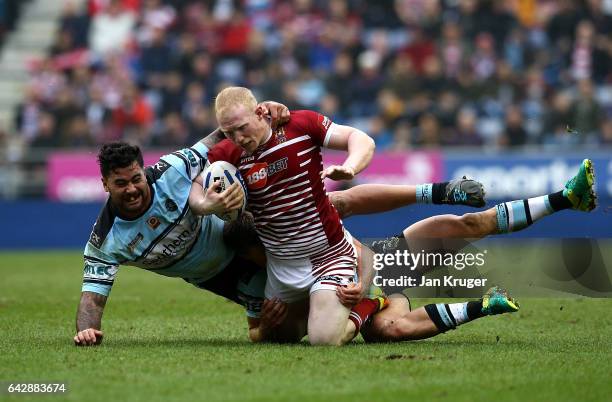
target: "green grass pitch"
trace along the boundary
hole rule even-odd
[[[21,252],[0,253],[0,382],[68,382],[68,393],[62,396],[0,395],[0,400],[29,401],[242,401],[476,401],[609,401],[612,394],[612,299],[522,299],[522,310],[516,314],[482,319],[434,339],[410,343],[367,345],[360,341],[342,348],[316,348],[305,345],[253,345],[248,342],[245,321],[241,308],[178,280],[165,278],[133,268],[122,268],[106,308],[103,323],[105,338],[102,347],[77,348],[72,345],[75,315],[82,278],[82,256],[76,252]],[[427,301],[420,299],[414,304],[421,305]]]

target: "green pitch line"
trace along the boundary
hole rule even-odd
[[[504,401],[595,401],[608,400],[612,390],[610,375],[612,371],[612,301],[608,299],[521,299],[521,310],[514,314],[482,319],[431,340],[401,344],[367,345],[360,342],[343,348],[317,348],[305,346],[250,345],[247,339],[245,319],[240,308],[188,285],[181,280],[164,278],[131,268],[122,268],[108,302],[104,316],[105,339],[102,347],[78,348],[72,346],[75,313],[80,291],[82,264],[79,252],[35,253],[0,253],[0,382],[68,382],[68,394],[46,398],[50,401],[262,401],[467,401],[485,400]],[[41,396],[0,396],[0,400],[41,401]]]

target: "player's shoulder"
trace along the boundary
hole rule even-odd
[[[208,157],[210,162],[222,161],[226,161],[236,165],[243,153],[243,150],[237,145],[229,139],[224,139],[211,148],[208,153]]]
[[[102,208],[95,222],[90,235],[88,242],[96,248],[101,249],[104,242],[111,230],[113,226],[115,221],[116,215],[112,207],[110,199],[108,199]]]
[[[207,157],[208,149],[203,143],[196,143],[194,146],[178,150],[169,154],[164,155],[156,164],[146,169],[148,178],[154,182],[170,172],[178,173],[191,181],[196,175],[204,169],[208,161]]]
[[[322,129],[326,131],[330,126],[332,122],[328,117],[321,114],[315,111],[309,110],[296,110],[291,112],[290,120],[287,124],[288,127],[311,128],[315,127]]]

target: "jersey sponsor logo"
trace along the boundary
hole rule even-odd
[[[245,175],[248,188],[252,190],[263,188],[267,182],[267,163],[258,163],[254,164],[249,171]]]
[[[165,202],[165,207],[169,212],[173,212],[177,210],[178,208],[177,204],[172,200],[171,199],[167,199]]]
[[[152,216],[146,220],[147,224],[150,228],[154,230],[158,228],[160,226],[161,222],[159,218],[155,216]]]
[[[197,238],[197,235],[200,229],[200,224],[201,220],[198,217],[188,214],[184,220],[171,231],[157,244],[153,248],[145,257],[141,264],[148,268],[159,268],[164,267],[173,262],[177,259],[183,257]]]
[[[127,246],[131,253],[132,252],[133,253],[135,248],[144,238],[143,234],[139,232],[136,237],[132,240],[128,244]]]
[[[253,190],[263,188],[267,183],[268,178],[283,170],[286,170],[288,166],[288,158],[285,157],[270,164],[264,162],[255,164],[245,175],[248,189]]]
[[[112,267],[101,265],[96,265],[86,262],[84,268],[84,276],[88,277],[103,278],[112,278],[117,269]]]
[[[324,130],[328,130],[331,124],[331,120],[326,116],[321,116],[321,125],[326,129]]]

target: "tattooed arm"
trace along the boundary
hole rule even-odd
[[[103,295],[92,292],[82,292],[76,319],[76,329],[77,333],[73,338],[76,346],[89,346],[101,344],[103,337],[103,333],[101,330],[101,321],[104,308],[108,297]]]
[[[222,141],[225,137],[221,130],[218,128],[201,140],[199,141],[203,144],[209,149],[210,149],[215,146],[218,142]]]

